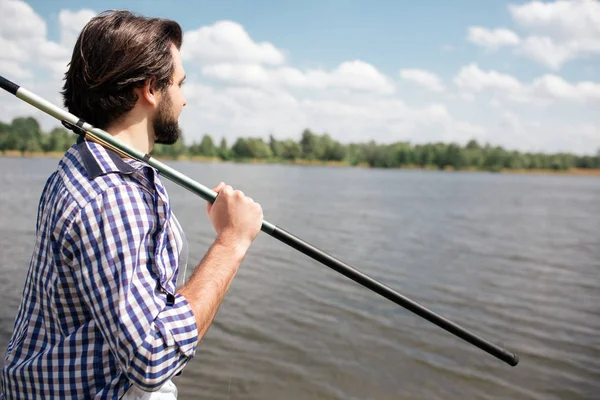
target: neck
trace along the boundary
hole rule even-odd
[[[154,134],[152,126],[147,117],[135,118],[132,114],[124,120],[114,124],[105,130],[126,146],[134,148],[139,151],[146,154],[150,153],[152,151],[154,144]]]

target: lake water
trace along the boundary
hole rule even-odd
[[[245,260],[208,333],[182,375],[175,380],[182,399],[600,399],[600,178],[547,176],[261,165],[205,164],[180,161],[168,164],[210,188],[222,180],[242,190],[263,205],[265,218],[447,318],[520,356],[520,364],[512,367],[268,236],[260,234]],[[0,355],[3,360],[27,271],[34,235],[37,202],[47,176],[56,165],[57,159],[0,158],[0,291],[3,299],[0,309]],[[189,238],[191,261],[198,262],[215,237],[202,199],[167,181],[173,207]]]

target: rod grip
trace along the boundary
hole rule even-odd
[[[0,87],[5,90],[14,95],[16,95],[17,91],[18,91],[19,87],[18,85],[5,78],[2,76],[0,76]]]

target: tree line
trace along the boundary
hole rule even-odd
[[[510,151],[498,146],[478,143],[475,139],[462,146],[455,143],[443,143],[413,144],[406,142],[399,142],[388,144],[378,144],[373,141],[358,143],[343,144],[335,140],[328,133],[318,134],[306,129],[301,133],[299,141],[290,138],[281,140],[270,135],[268,140],[258,137],[239,137],[230,146],[224,137],[218,143],[208,134],[188,145],[184,139],[173,145],[156,145],[152,152],[153,156],[175,159],[196,156],[232,161],[262,160],[268,162],[293,162],[297,161],[334,162],[344,165],[355,166],[361,165],[380,168],[390,168],[413,167],[442,169],[449,168],[458,170],[467,169],[498,171],[505,169],[542,169],[565,170],[573,168],[600,168],[600,152],[595,156],[580,156],[564,152],[551,154]],[[61,127],[55,128],[48,133],[44,132],[34,117],[17,117],[9,124],[0,122],[0,153],[10,150],[23,152],[64,152],[76,141],[76,135]]]

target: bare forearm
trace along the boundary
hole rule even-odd
[[[216,314],[221,303],[230,286],[247,251],[248,246],[234,241],[218,237],[195,270],[189,280],[179,291],[186,299],[190,305],[195,315],[199,340],[205,335]]]

